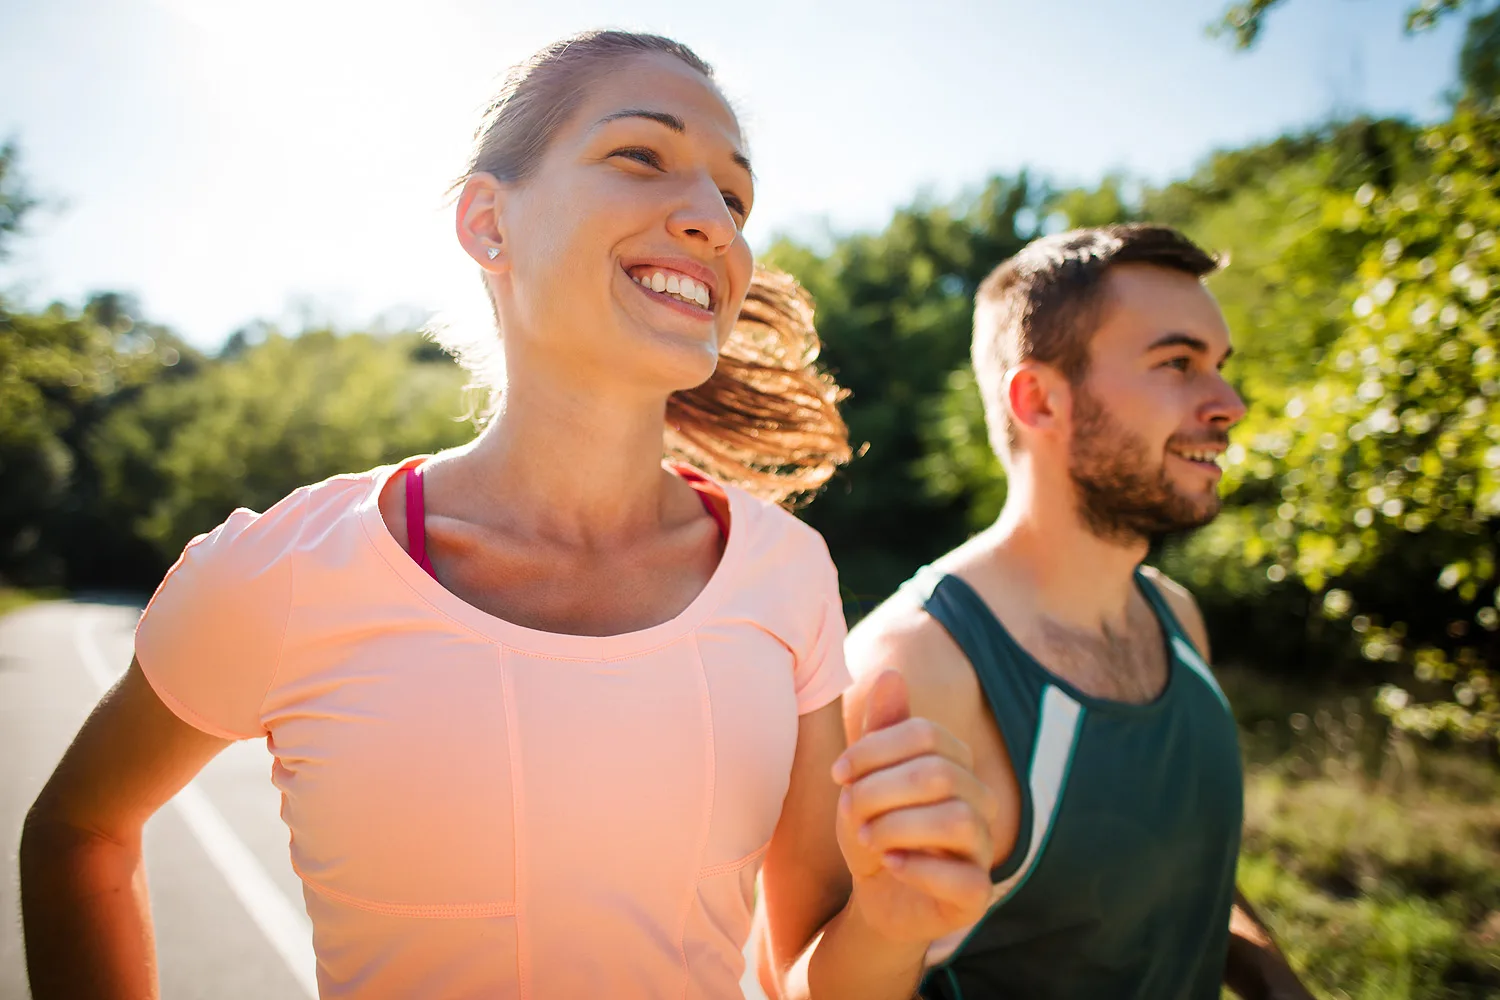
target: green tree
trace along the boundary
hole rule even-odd
[[[965,537],[966,525],[963,504],[926,488],[919,465],[927,449],[922,428],[930,401],[943,391],[947,377],[968,356],[973,296],[979,282],[999,262],[1015,252],[1034,233],[1018,231],[1017,215],[1034,208],[1039,195],[1025,177],[992,179],[977,195],[946,205],[919,203],[898,212],[883,232],[839,238],[826,254],[785,239],[773,245],[768,260],[797,276],[814,297],[826,364],[851,394],[843,409],[859,454],[806,512],[807,519],[825,535],[838,566],[853,617],[887,594],[917,567]]]
[[[9,252],[11,238],[20,231],[25,217],[37,206],[38,202],[29,192],[17,169],[19,154],[15,142],[7,142],[0,146],[0,260],[4,260]]]
[[[235,353],[207,365],[196,378],[154,385],[95,429],[86,445],[115,504],[119,526],[145,541],[155,553],[157,575],[191,537],[214,526],[239,505],[261,511],[301,485],[419,453],[428,453],[464,442],[475,432],[463,415],[465,374],[443,354],[434,355],[418,333],[383,336],[318,330],[290,338],[271,331],[260,344],[244,338]]]
[[[1368,186],[1327,203],[1325,224],[1363,237],[1360,268],[1343,295],[1349,310],[1344,331],[1321,359],[1316,378],[1290,395],[1280,417],[1253,428],[1249,465],[1273,459],[1286,499],[1276,512],[1274,567],[1321,594],[1328,618],[1351,620],[1368,659],[1409,665],[1419,693],[1447,695],[1435,704],[1418,704],[1404,689],[1389,688],[1381,703],[1401,723],[1429,734],[1445,730],[1471,738],[1500,736],[1500,577],[1496,567],[1500,504],[1500,233],[1500,202],[1495,197],[1495,177],[1500,175],[1500,115],[1486,107],[1465,106],[1451,122],[1427,130],[1422,141],[1436,157],[1430,176],[1384,193]]]
[[[168,374],[188,375],[200,361],[196,353],[164,329],[134,320],[129,303],[118,295],[100,293],[78,310],[57,303],[36,314],[15,310],[0,299],[0,453],[0,475],[6,486],[0,493],[0,575],[24,584],[115,583],[118,570],[139,556],[128,537],[114,529],[96,469],[82,448],[92,429],[146,385]]]
[[[1237,49],[1248,49],[1254,46],[1263,30],[1266,16],[1272,8],[1280,5],[1285,0],[1249,0],[1232,4],[1221,18],[1209,26],[1209,34],[1217,36],[1230,35]],[[1457,11],[1466,6],[1469,0],[1423,0],[1409,9],[1405,21],[1405,29],[1409,33],[1425,30],[1436,24],[1443,16]]]
[[[1459,74],[1462,100],[1472,103],[1492,102],[1500,98],[1500,5],[1486,13],[1475,17],[1468,24],[1459,59]]]

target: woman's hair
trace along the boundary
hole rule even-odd
[[[666,410],[666,447],[669,455],[765,498],[783,503],[802,498],[819,488],[850,455],[847,429],[836,407],[844,392],[815,364],[820,347],[810,298],[790,275],[757,266],[737,324],[721,350],[715,373],[700,386],[672,393]],[[550,44],[510,70],[482,119],[465,173],[453,186],[456,191],[473,173],[487,173],[508,184],[524,181],[534,173],[552,139],[578,108],[589,86],[619,60],[657,53],[672,55],[712,81],[713,69],[686,46],[661,36],[615,31],[590,31]],[[498,391],[499,343],[492,335],[471,339],[454,330],[436,329],[431,334],[493,393]]]

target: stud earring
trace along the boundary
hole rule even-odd
[[[491,247],[487,249],[487,255],[490,260],[494,260],[500,252],[499,248],[495,247]]]

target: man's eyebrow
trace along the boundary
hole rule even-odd
[[[1202,339],[1183,332],[1173,332],[1163,335],[1148,346],[1147,352],[1170,347],[1182,347],[1201,354],[1207,354],[1210,346]],[[1222,365],[1233,355],[1233,348],[1228,346],[1218,364]]]
[[[679,134],[687,132],[686,125],[682,119],[672,113],[642,109],[625,109],[607,115],[600,119],[599,125],[626,118],[641,118],[659,123]],[[734,150],[730,159],[753,177],[754,173],[749,160],[743,153]]]

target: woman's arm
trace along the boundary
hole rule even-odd
[[[758,956],[761,985],[771,997],[789,995],[784,984],[791,969],[820,930],[844,908],[850,893],[850,877],[833,835],[839,792],[828,771],[845,747],[840,699],[801,718],[789,788],[762,867],[757,926],[761,933]]]
[[[29,979],[35,999],[102,1000],[154,998],[158,995],[154,942],[141,849],[143,823],[231,741],[207,734],[182,721],[158,699],[135,660],[129,669],[93,710],[27,815],[20,848],[22,911]]]
[[[1286,959],[1277,947],[1268,930],[1240,891],[1236,888],[1235,899],[1230,921],[1230,938],[1224,978],[1225,984],[1244,1000],[1312,1000],[1312,994],[1304,987]]]
[[[992,795],[972,774],[967,748],[938,725],[909,715],[904,681],[893,673],[878,679],[867,697],[865,719],[847,732],[853,744],[844,752],[845,733],[838,703],[803,718],[789,794],[762,872],[769,955],[761,954],[761,980],[772,980],[781,996],[905,1000],[916,994],[928,942],[979,918],[988,902],[989,817],[995,809]]]

